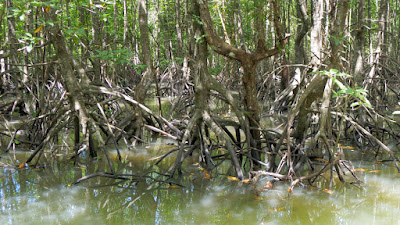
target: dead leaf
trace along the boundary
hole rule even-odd
[[[26,165],[26,163],[22,163],[17,167],[20,168],[24,168]]]
[[[379,170],[373,170],[368,172],[372,173],[379,173],[381,171]]]
[[[45,9],[46,13],[49,13],[50,9],[50,7],[48,5]]]
[[[328,189],[324,189],[323,191],[328,194],[332,195],[333,193],[333,191]]]
[[[264,185],[264,189],[269,189],[275,186],[274,185],[272,182],[269,181]]]
[[[227,176],[228,179],[232,181],[240,181],[240,179],[236,177],[231,176]]]
[[[358,169],[354,169],[353,171],[357,171],[362,172],[368,171],[368,169],[360,168],[356,168]]]
[[[175,190],[179,189],[179,186],[173,185],[168,184],[167,187],[168,188]]]
[[[250,183],[250,179],[249,179],[242,180],[242,183],[247,183],[245,184]]]
[[[322,158],[315,158],[314,160],[318,161],[322,161],[323,162],[328,163],[329,161]]]
[[[43,25],[40,26],[33,32],[36,33],[40,32],[43,27]]]
[[[275,208],[270,208],[269,211],[274,212],[281,211],[285,209],[285,207],[273,207]]]

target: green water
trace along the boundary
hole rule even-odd
[[[137,183],[97,177],[73,186],[67,185],[94,171],[103,171],[108,165],[102,161],[75,165],[71,162],[65,163],[62,156],[52,157],[44,155],[40,168],[25,168],[17,169],[8,164],[13,161],[13,153],[1,155],[0,194],[1,205],[0,224],[154,224],[400,224],[400,177],[391,164],[380,164],[358,161],[353,164],[358,168],[363,168],[368,170],[357,172],[363,183],[362,187],[342,183],[336,179],[333,180],[332,195],[323,191],[327,186],[328,181],[318,181],[315,189],[297,186],[291,194],[287,193],[288,184],[282,183],[256,197],[257,192],[254,186],[229,180],[224,175],[215,178],[216,174],[211,173],[212,181],[207,178],[197,165],[186,165],[186,178],[178,181],[186,187],[159,185],[150,179]],[[116,170],[128,173],[143,172],[148,165],[145,161],[154,156],[143,154],[129,154],[125,152],[126,163],[114,163]],[[28,153],[17,153],[17,161],[27,157]],[[162,170],[162,166],[150,170]]]

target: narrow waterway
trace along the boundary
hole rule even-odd
[[[71,162],[66,163],[63,156],[49,157],[45,155],[40,168],[16,168],[9,165],[15,155],[11,153],[1,155],[0,194],[1,207],[0,224],[161,224],[364,224],[400,224],[400,177],[389,161],[387,164],[370,161],[352,161],[362,182],[361,185],[344,184],[334,178],[330,191],[326,189],[329,178],[319,181],[314,188],[297,186],[290,195],[287,190],[289,184],[279,184],[270,190],[259,193],[253,186],[228,179],[225,175],[207,177],[202,169],[196,164],[187,166],[186,178],[180,181],[185,187],[166,184],[160,186],[151,179],[137,183],[98,177],[70,186],[76,180],[95,171],[101,171],[107,166],[105,162],[86,163],[81,165],[75,165]],[[116,170],[128,173],[142,172],[149,165],[143,162],[150,157],[145,154],[130,154],[123,152],[125,163],[115,163]],[[21,161],[30,154],[18,150],[16,156]]]

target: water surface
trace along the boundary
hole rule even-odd
[[[330,193],[324,188],[328,188],[329,175],[317,182],[315,187],[297,186],[292,193],[287,192],[288,184],[279,184],[270,190],[259,193],[258,187],[229,180],[224,176],[211,173],[211,179],[205,176],[205,172],[196,165],[189,165],[185,171],[187,177],[178,181],[186,187],[164,184],[160,185],[151,179],[144,180],[138,183],[99,177],[93,178],[76,185],[68,186],[78,179],[93,172],[104,170],[108,165],[104,162],[74,164],[55,157],[44,157],[40,168],[17,168],[9,166],[11,154],[2,156],[2,165],[0,173],[0,195],[1,205],[0,224],[166,224],[400,224],[400,176],[390,163],[386,164],[355,162],[354,165],[365,170],[356,172],[364,184],[360,185],[344,184],[334,178]],[[144,157],[142,154],[137,161],[126,155],[127,163],[115,163],[116,171],[136,173],[149,165],[138,163],[153,156]],[[21,153],[18,157],[27,157],[28,153]]]

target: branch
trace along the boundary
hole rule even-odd
[[[231,59],[239,60],[243,64],[256,63],[264,59],[277,54],[281,51],[283,45],[285,44],[288,37],[283,37],[280,27],[279,15],[277,16],[279,13],[277,5],[278,5],[277,0],[275,0],[274,5],[274,15],[275,13],[274,22],[275,28],[279,40],[279,44],[273,49],[266,49],[265,46],[264,37],[258,39],[261,41],[255,52],[251,54],[241,49],[236,48],[226,43],[223,39],[219,37],[213,28],[213,24],[209,9],[207,4],[207,0],[196,0],[197,4],[200,10],[200,14],[201,20],[206,37],[207,42],[215,52]]]
[[[242,61],[241,58],[249,54],[245,51],[234,47],[225,42],[224,40],[219,37],[213,28],[213,24],[210,13],[207,3],[207,0],[196,0],[197,4],[200,10],[200,14],[201,20],[206,37],[207,42],[215,52],[231,59],[236,59],[234,60]]]

